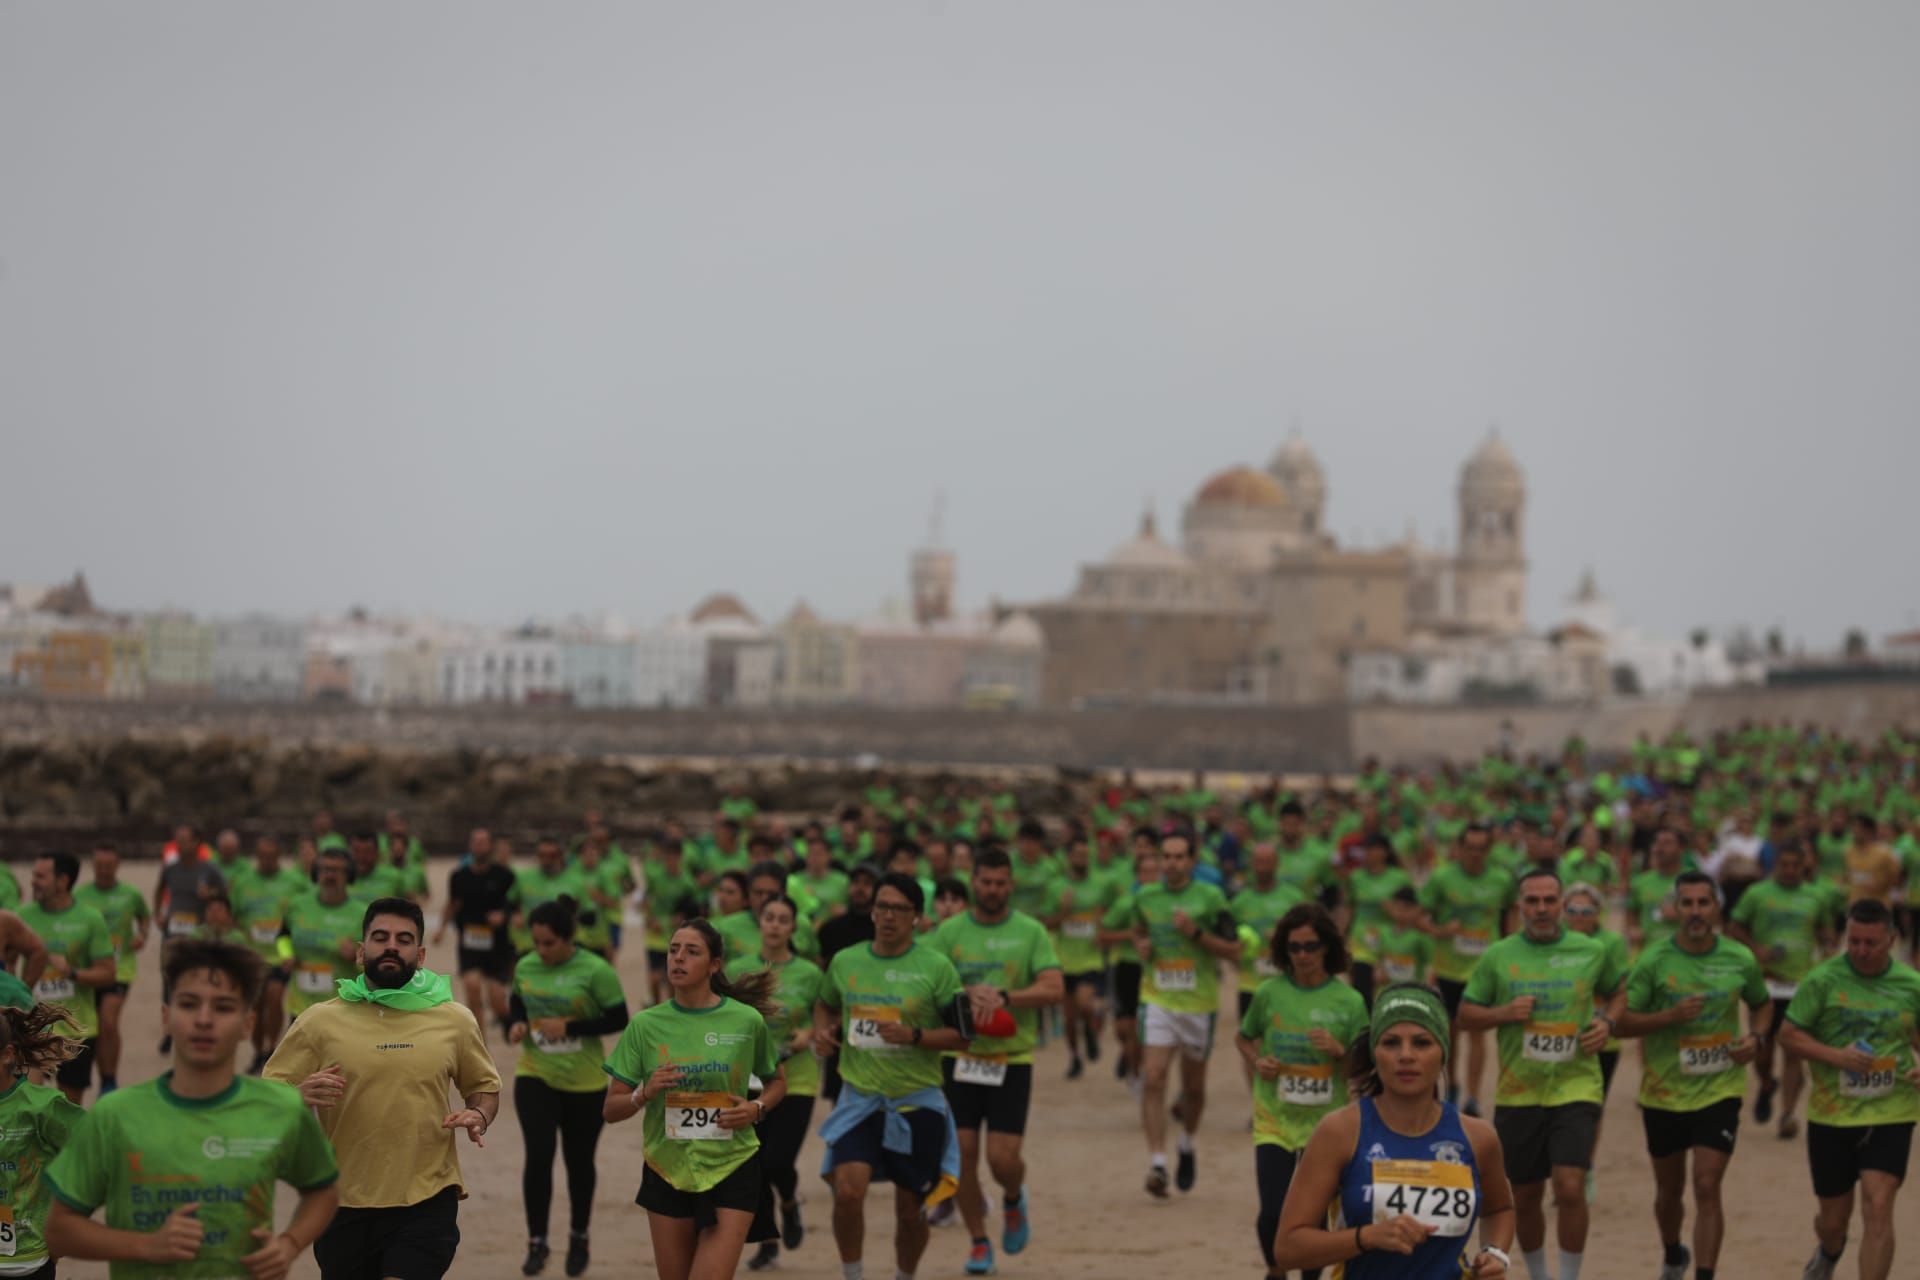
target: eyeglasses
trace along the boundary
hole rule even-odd
[[[1323,942],[1317,939],[1306,942],[1288,942],[1287,947],[1289,954],[1298,955],[1312,954],[1321,951],[1324,946]]]
[[[1591,907],[1568,907],[1563,910],[1566,916],[1578,918],[1586,918],[1596,916],[1599,908]]]
[[[878,914],[898,914],[909,915],[914,913],[915,909],[908,903],[874,902],[871,908],[872,912]]]

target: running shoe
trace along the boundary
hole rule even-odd
[[[1175,1184],[1182,1193],[1191,1191],[1196,1181],[1197,1171],[1196,1155],[1193,1150],[1178,1152],[1175,1180]]]
[[[1010,1256],[1020,1253],[1028,1244],[1030,1237],[1030,1218],[1027,1207],[1029,1202],[1026,1189],[1023,1185],[1017,1201],[1008,1200],[1004,1206],[1004,1225],[1002,1241],[1003,1251]]]
[[[956,1218],[956,1203],[954,1198],[950,1196],[937,1204],[927,1211],[927,1221],[930,1226],[937,1227],[948,1225]]]
[[[964,1267],[965,1273],[971,1275],[990,1275],[996,1272],[991,1242],[983,1239],[973,1241],[971,1247],[968,1259]]]
[[[1828,1257],[1821,1246],[1816,1241],[1816,1246],[1803,1271],[1802,1280],[1829,1280],[1833,1277],[1838,1259]]]
[[[1663,1263],[1660,1273],[1660,1280],[1686,1280],[1686,1273],[1691,1262],[1691,1252],[1681,1245],[1682,1258],[1679,1263]]]
[[[1164,1199],[1168,1198],[1168,1175],[1164,1166],[1158,1164],[1151,1166],[1145,1186],[1146,1191],[1155,1198]]]
[[[772,1241],[762,1241],[756,1253],[746,1263],[747,1270],[759,1272],[772,1269],[776,1266],[779,1250],[778,1245]]]
[[[1086,1041],[1086,1057],[1089,1062],[1098,1062],[1100,1058],[1100,1044],[1097,1036],[1092,1030],[1088,1030],[1085,1037]]]
[[[1778,1137],[1783,1140],[1791,1140],[1799,1134],[1799,1123],[1796,1117],[1790,1114],[1783,1114],[1778,1124]]]
[[[565,1274],[570,1277],[578,1277],[585,1272],[590,1262],[589,1239],[587,1235],[576,1232],[570,1232],[568,1249],[564,1265]],[[770,1242],[765,1242],[763,1249],[772,1247]]]
[[[1081,1058],[1076,1054],[1070,1060],[1070,1064],[1066,1074],[1068,1081],[1080,1078],[1083,1073],[1084,1066]]]
[[[521,1269],[522,1276],[533,1276],[541,1274],[544,1270],[550,1257],[550,1248],[543,1242],[531,1242]]]
[[[1116,1057],[1115,1066],[1115,1076],[1117,1080],[1126,1080],[1129,1074],[1128,1069],[1128,1060],[1125,1054],[1121,1054]]]
[[[1768,1123],[1772,1118],[1774,1096],[1778,1086],[1772,1083],[1762,1085],[1756,1097],[1753,1114],[1756,1122],[1762,1124]]]
[[[781,1202],[782,1232],[781,1245],[789,1251],[797,1250],[804,1241],[805,1228],[801,1217],[798,1199]]]

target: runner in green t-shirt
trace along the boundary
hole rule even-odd
[[[1374,968],[1378,961],[1380,937],[1389,923],[1386,904],[1396,892],[1414,885],[1410,875],[1396,863],[1391,841],[1383,834],[1375,831],[1362,840],[1363,862],[1349,874],[1346,896],[1352,908],[1348,927],[1352,984],[1369,1006],[1375,986]]]
[[[1453,860],[1442,862],[1420,888],[1420,901],[1427,914],[1426,926],[1436,940],[1433,966],[1437,985],[1454,1020],[1450,1027],[1449,1062],[1455,1066],[1447,1100],[1456,1102],[1464,1084],[1466,1114],[1477,1116],[1488,1054],[1485,1033],[1468,1033],[1464,1072],[1459,1070],[1461,1030],[1457,1015],[1467,980],[1490,947],[1511,928],[1517,885],[1509,873],[1489,865],[1492,831],[1481,823],[1472,823],[1463,828]]]
[[[529,914],[536,906],[568,895],[580,904],[589,900],[586,882],[576,867],[568,864],[559,841],[552,837],[543,837],[536,843],[536,861],[534,865],[515,868],[515,883],[507,898],[511,907],[510,938],[516,956],[523,956],[531,950],[531,937],[527,922]]]
[[[1409,886],[1397,890],[1385,905],[1390,923],[1380,934],[1375,978],[1376,986],[1413,982],[1425,983],[1433,962],[1435,946],[1433,937],[1419,926],[1422,915],[1417,889]]]
[[[671,999],[635,1014],[603,1068],[611,1078],[603,1108],[608,1123],[619,1123],[641,1113],[645,1170],[637,1202],[647,1210],[655,1264],[662,1277],[733,1276],[760,1201],[757,1125],[778,1107],[786,1091],[767,1018],[777,1015],[774,975],[761,971],[730,981],[722,970],[721,939],[705,920],[695,919],[677,929],[668,943],[667,978]],[[751,1080],[763,1082],[759,1096],[751,1097]]]
[[[262,964],[252,950],[235,945],[180,938],[170,946],[164,965],[162,1028],[174,1040],[173,1069],[155,1080],[124,1088],[97,1103],[74,1128],[64,1148],[42,1175],[55,1198],[45,1244],[55,1256],[108,1261],[112,1280],[210,1280],[247,1275],[283,1275],[329,1224],[338,1202],[335,1156],[314,1115],[294,1087],[235,1073],[235,1060],[259,997]],[[277,1234],[273,1199],[280,1181],[301,1193],[291,1219]],[[104,1206],[104,1223],[90,1216]]]
[[[1628,935],[1630,946],[1635,954],[1672,936],[1677,927],[1677,910],[1672,888],[1674,878],[1683,870],[1684,847],[1678,834],[1670,828],[1663,828],[1655,835],[1651,848],[1652,867],[1633,876],[1628,883],[1629,910]]]
[[[773,1264],[783,1243],[790,1252],[803,1244],[805,1231],[799,1208],[797,1158],[808,1132],[816,1095],[820,1086],[820,1065],[813,1051],[813,1010],[824,984],[824,973],[811,961],[793,954],[792,940],[803,913],[792,898],[782,893],[769,899],[760,907],[761,944],[757,953],[736,955],[724,966],[729,979],[736,980],[765,970],[775,975],[778,1006],[768,1023],[788,1089],[783,1103],[758,1126],[763,1183],[758,1214],[762,1223],[771,1223],[775,1202],[779,1205],[781,1240],[764,1240],[749,1269],[762,1269]]]
[[[1591,1165],[1604,1088],[1598,1055],[1613,1032],[1623,996],[1619,963],[1599,941],[1564,926],[1559,875],[1549,867],[1527,871],[1518,888],[1523,930],[1490,945],[1465,984],[1457,1021],[1464,1031],[1497,1028],[1499,1069],[1494,1120],[1515,1200],[1517,1241],[1531,1259],[1543,1256],[1546,1228],[1543,1200],[1551,1179],[1562,1273],[1577,1275],[1590,1223],[1583,1183]]]
[[[1134,877],[1138,875],[1140,884],[1157,883],[1160,877],[1159,851],[1149,835],[1142,848],[1138,842],[1129,863],[1131,870],[1112,873],[1118,893],[1100,923],[1099,938],[1111,957],[1111,981],[1113,1001],[1113,1028],[1117,1048],[1116,1077],[1139,1085],[1143,1052],[1138,1035],[1139,1009],[1143,967],[1134,943],[1133,924],[1137,887]]]
[[[1674,881],[1680,928],[1672,938],[1643,950],[1629,975],[1627,1008],[1620,1021],[1621,1036],[1645,1036],[1644,1066],[1639,1096],[1656,1189],[1654,1212],[1664,1254],[1662,1280],[1684,1280],[1689,1264],[1711,1272],[1717,1264],[1726,1224],[1720,1189],[1735,1143],[1748,1072],[1771,1025],[1773,1010],[1758,961],[1745,945],[1718,935],[1719,893],[1710,875],[1688,870]],[[1692,1253],[1680,1242],[1691,1153],[1695,1217]],[[1748,1006],[1750,1035],[1740,1034],[1739,1008]]]
[[[1359,992],[1334,976],[1345,967],[1345,945],[1333,920],[1319,903],[1301,903],[1285,914],[1270,939],[1268,954],[1279,975],[1263,981],[1242,1015],[1235,1046],[1255,1077],[1254,1094],[1255,1173],[1260,1205],[1256,1226],[1269,1276],[1275,1272],[1273,1250],[1281,1211],[1299,1154],[1321,1118],[1349,1101],[1344,1056],[1369,1027],[1366,1004]]]
[[[46,966],[34,989],[35,1002],[61,1005],[67,1010],[66,1033],[83,1042],[82,1052],[60,1065],[55,1080],[70,1101],[78,1104],[89,1087],[98,1036],[97,992],[116,984],[115,950],[106,921],[94,908],[76,904],[73,891],[80,870],[76,857],[63,851],[41,855],[35,862],[32,879],[33,901],[19,909],[19,918],[39,937],[49,953]]]
[[[978,1178],[981,1126],[986,1126],[989,1169],[1000,1188],[1005,1214],[1001,1247],[1009,1254],[1020,1253],[1030,1238],[1030,1217],[1024,1187],[1026,1167],[1021,1151],[1032,1090],[1033,1056],[1040,1012],[1064,999],[1064,978],[1048,932],[1039,921],[1012,908],[1013,872],[1010,858],[1002,848],[986,848],[976,856],[971,881],[972,909],[940,924],[927,943],[950,960],[982,1021],[1003,1009],[1011,1012],[1014,1028],[1007,1036],[977,1035],[967,1047],[947,1053],[943,1066],[945,1093],[957,1128],[961,1168],[957,1205],[970,1234],[969,1274],[988,1274],[993,1268],[992,1245],[986,1233],[986,1210]]]
[[[147,900],[139,891],[119,879],[120,859],[116,845],[104,840],[95,844],[92,857],[94,880],[74,888],[74,901],[98,911],[106,922],[116,956],[115,982],[95,993],[99,1028],[96,1056],[102,1098],[118,1087],[117,1076],[121,1053],[120,1017],[136,974],[138,954],[146,943],[151,921]]]
[[[1888,906],[1867,898],[1848,908],[1844,951],[1808,972],[1788,1008],[1781,1043],[1810,1062],[1813,1087],[1808,1109],[1807,1146],[1818,1210],[1816,1219],[1817,1249],[1803,1273],[1810,1280],[1829,1280],[1845,1244],[1858,1185],[1864,1227],[1860,1247],[1860,1274],[1888,1277],[1894,1249],[1894,1201],[1906,1173],[1916,1121],[1920,1121],[1920,1068],[1913,1043],[1920,1032],[1920,975],[1892,957],[1897,938]]]
[[[703,895],[696,874],[687,864],[682,840],[663,838],[651,856],[643,858],[644,896],[641,909],[646,921],[645,941],[652,1002],[657,1003],[665,998],[666,947],[671,934],[682,920],[705,913],[696,906]]]
[[[284,939],[278,949],[290,979],[286,987],[286,1012],[294,1018],[313,1006],[336,997],[338,979],[351,979],[360,972],[356,948],[362,933],[365,905],[348,898],[349,856],[341,849],[329,849],[315,857],[316,889],[289,902],[283,927]]]
[[[250,946],[268,966],[252,1040],[256,1056],[249,1074],[258,1074],[276,1045],[284,1025],[287,974],[280,966],[280,946],[289,904],[312,893],[311,881],[296,867],[282,862],[279,843],[273,836],[262,836],[256,841],[254,863],[237,867],[229,879],[228,892],[237,922]]]
[[[621,1033],[629,1023],[627,1000],[612,965],[577,942],[578,931],[573,901],[566,897],[534,907],[528,921],[534,950],[517,963],[511,990],[508,1039],[521,1047],[514,1078],[514,1107],[523,1137],[525,1156],[522,1190],[530,1244],[523,1274],[534,1274],[547,1263],[553,1161],[557,1145],[564,1155],[571,1213],[567,1270],[574,1275],[586,1267],[595,1178],[595,1153],[603,1122],[603,1036]]]
[[[877,882],[872,903],[873,942],[848,946],[833,955],[815,1012],[816,1046],[824,1052],[839,1047],[842,1087],[835,1107],[819,1132],[828,1149],[825,1170],[836,1195],[835,1232],[843,1267],[861,1262],[866,1188],[875,1177],[896,1183],[896,1256],[902,1270],[911,1274],[925,1250],[929,1228],[919,1211],[956,1191],[960,1171],[945,1160],[947,1143],[956,1142],[953,1120],[942,1089],[941,1052],[968,1047],[974,1002],[966,997],[952,962],[931,945],[914,939],[924,900],[916,879],[890,872]],[[905,1123],[911,1150],[902,1152],[887,1140],[887,1129]]]
[[[1770,1121],[1774,1094],[1781,1093],[1778,1134],[1784,1139],[1796,1137],[1799,1128],[1795,1113],[1804,1085],[1804,1067],[1798,1057],[1779,1043],[1787,1008],[1801,981],[1815,964],[1830,938],[1831,899],[1816,886],[1805,881],[1812,861],[1804,843],[1795,838],[1778,845],[1770,878],[1750,886],[1738,901],[1726,930],[1729,936],[1751,948],[1760,962],[1773,1007],[1773,1019],[1755,1065],[1761,1082],[1754,1109],[1754,1120],[1764,1124]],[[1782,1059],[1779,1073],[1773,1069],[1776,1046]]]
[[[1145,1006],[1141,1100],[1143,1127],[1151,1160],[1145,1189],[1156,1198],[1165,1198],[1168,1188],[1166,1151],[1167,1083],[1176,1050],[1181,1060],[1180,1124],[1175,1183],[1182,1192],[1191,1190],[1198,1172],[1193,1142],[1205,1106],[1206,1062],[1212,1047],[1219,1002],[1217,969],[1221,961],[1237,962],[1240,954],[1239,927],[1219,887],[1193,879],[1195,859],[1190,836],[1175,832],[1161,841],[1162,880],[1142,886],[1135,896],[1131,923],[1134,945],[1144,967],[1140,998]]]
[[[71,1042],[62,1036],[61,1012],[53,1006],[27,1007],[0,1007],[6,1033],[0,1061],[0,1151],[0,1261],[7,1275],[51,1275],[52,1268],[45,1236],[52,1198],[43,1170],[69,1142],[69,1138],[86,1113],[57,1089],[28,1080],[29,1073],[52,1074],[71,1051]]]
[[[1103,1002],[1107,995],[1106,950],[1099,941],[1100,922],[1124,888],[1092,865],[1091,850],[1083,836],[1069,840],[1055,905],[1059,917],[1052,936],[1065,984],[1065,1036],[1070,1057],[1068,1079],[1078,1078],[1083,1070],[1082,1045],[1084,1041],[1086,1061],[1098,1061]]]

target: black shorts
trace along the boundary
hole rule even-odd
[[[470,972],[478,972],[488,979],[503,983],[511,983],[517,961],[510,947],[500,943],[490,950],[471,950],[463,945],[458,948],[458,972],[463,975]]]
[[[923,1200],[939,1184],[947,1140],[947,1118],[935,1110],[919,1109],[900,1112],[908,1124],[911,1136],[910,1151],[904,1153],[887,1150],[884,1145],[886,1114],[878,1111],[831,1145],[834,1165],[858,1163],[869,1166],[872,1181],[889,1181]]]
[[[1465,981],[1455,981],[1444,978],[1436,978],[1436,984],[1450,1019],[1456,1020],[1466,985]]]
[[[1829,1126],[1809,1121],[1806,1127],[1808,1156],[1815,1195],[1823,1199],[1848,1195],[1854,1188],[1862,1171],[1872,1170],[1903,1180],[1907,1171],[1915,1127],[1914,1123],[1867,1126]]]
[[[97,1050],[97,1039],[86,1039],[82,1044],[82,1049],[78,1054],[59,1065],[55,1073],[56,1083],[63,1087],[83,1090],[90,1087]]]
[[[1773,1010],[1773,1019],[1767,1038],[1768,1044],[1777,1041],[1781,1029],[1786,1023],[1786,1012],[1791,1003],[1790,999],[1773,998],[1772,1002]]]
[[[1252,1004],[1255,993],[1240,989],[1237,993],[1237,1005],[1238,1017],[1236,1025],[1240,1022],[1244,1022],[1246,1016]]]
[[[649,1165],[645,1168],[635,1203],[649,1212],[676,1219],[693,1219],[699,1232],[718,1224],[718,1211],[726,1209],[755,1214],[760,1201],[762,1182],[761,1163],[756,1153],[713,1187],[701,1192],[685,1192],[676,1188]]]
[[[1590,1168],[1601,1110],[1598,1104],[1582,1102],[1550,1106],[1495,1106],[1494,1127],[1502,1143],[1504,1164],[1510,1182],[1521,1185],[1545,1182],[1554,1167]]]
[[[1114,1017],[1121,1019],[1135,1019],[1138,1015],[1140,990],[1142,979],[1142,966],[1136,963],[1120,962],[1113,967],[1112,983],[1114,1000]]]
[[[1071,996],[1080,988],[1091,988],[1096,998],[1106,997],[1108,987],[1107,974],[1102,971],[1090,971],[1076,974],[1065,974],[1064,979],[1066,995]]]
[[[1691,1148],[1703,1148],[1732,1154],[1738,1135],[1742,1098],[1729,1098],[1693,1111],[1672,1111],[1642,1106],[1643,1124],[1649,1156],[1655,1160],[1682,1153]]]
[[[130,982],[118,982],[96,989],[96,999],[98,1000],[116,996],[124,999],[129,993],[131,986]]]
[[[1603,1079],[1603,1100],[1610,1092],[1611,1082],[1613,1078],[1621,1056],[1621,1050],[1605,1050],[1598,1055]]]
[[[1024,1134],[1031,1098],[1032,1064],[1008,1064],[1004,1083],[996,1086],[954,1081],[956,1059],[943,1058],[944,1091],[958,1131],[962,1133],[975,1133],[983,1122],[990,1133]]]
[[[451,1267],[461,1238],[457,1222],[460,1189],[449,1187],[422,1201],[408,1206],[373,1208],[340,1207],[326,1231],[314,1242],[313,1252],[323,1280],[441,1280]]]

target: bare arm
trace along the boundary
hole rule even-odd
[[[31,988],[40,978],[48,960],[47,950],[38,935],[16,914],[10,911],[0,911],[0,923],[4,923],[5,946],[9,959],[17,955],[22,961],[21,972],[22,981]]]
[[[198,1203],[189,1203],[173,1210],[156,1232],[141,1232],[110,1227],[78,1212],[56,1199],[52,1204],[46,1234],[49,1251],[55,1256],[114,1262],[142,1262],[156,1264],[189,1261],[196,1256],[204,1231],[196,1217]]]

